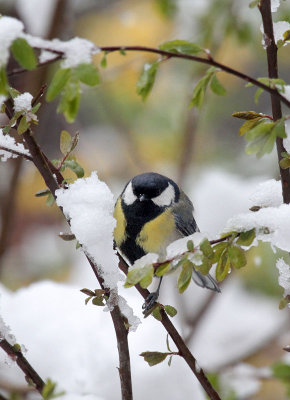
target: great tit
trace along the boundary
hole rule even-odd
[[[199,230],[193,216],[193,206],[190,200],[174,181],[167,177],[156,173],[151,172],[141,174],[136,176],[128,182],[116,202],[114,212],[114,216],[117,222],[114,232],[114,237],[115,245],[128,261],[132,264],[138,259],[148,253],[156,253],[162,255],[166,255],[166,247],[172,242],[183,237],[190,235]],[[209,275],[204,275],[194,269],[192,277],[195,283],[199,286],[219,292],[221,291],[214,279]],[[158,296],[160,284],[157,290],[150,299],[150,306],[155,301]]]

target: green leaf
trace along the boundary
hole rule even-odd
[[[162,321],[161,309],[160,305],[157,304],[155,308],[154,308],[152,312],[152,316],[157,320],[160,321]]]
[[[155,0],[155,3],[162,14],[163,15],[167,18],[172,18],[175,14],[177,10],[176,0]]]
[[[32,70],[36,68],[37,64],[37,59],[36,57],[33,49],[24,38],[17,38],[12,42],[11,49],[13,56],[18,63],[24,68],[28,70]]]
[[[186,41],[187,40],[172,40],[174,41],[169,41],[159,46],[159,49],[165,51],[176,53],[178,53],[192,55],[200,53],[200,52],[204,50],[198,45],[194,43]]]
[[[68,168],[70,169],[75,173],[78,178],[82,178],[84,175],[84,169],[76,162],[78,161],[72,160],[65,160],[63,165]]]
[[[79,108],[81,91],[79,82],[77,80],[73,79],[69,79],[66,84],[61,96],[61,100],[57,110],[57,112],[63,112],[64,115],[68,123],[69,122],[73,122],[77,114]]]
[[[29,129],[30,124],[27,122],[26,117],[27,116],[23,116],[20,120],[19,124],[17,128],[18,135],[19,133],[20,135],[27,131],[28,127]]]
[[[288,296],[282,298],[279,304],[279,309],[281,310],[285,308],[289,303],[290,305],[290,295],[286,295]]]
[[[254,0],[249,3],[249,8],[253,8],[257,7],[260,2],[260,0]]]
[[[174,317],[177,313],[177,311],[173,306],[169,305],[165,305],[164,308],[166,312],[170,317]]]
[[[5,67],[4,66],[0,68],[0,95],[8,96],[8,89],[9,88],[7,76]]]
[[[214,256],[214,252],[210,243],[208,239],[206,237],[200,244],[200,249],[204,255],[205,256],[210,259],[212,259]]]
[[[53,78],[48,88],[46,96],[46,99],[49,103],[51,101],[63,90],[67,83],[70,77],[72,72],[70,68],[66,68],[68,69],[58,69]]]
[[[245,134],[247,132],[252,129],[259,124],[263,122],[263,119],[260,117],[256,117],[258,118],[251,119],[244,122],[244,123],[239,130],[239,135],[241,136]]]
[[[171,263],[169,262],[167,262],[163,264],[158,267],[155,272],[155,275],[159,277],[163,276],[169,269],[171,265]]]
[[[290,39],[290,30],[288,30],[283,33],[283,37],[284,41],[289,41]]]
[[[240,112],[236,112],[232,113],[232,116],[236,118],[248,120],[250,120],[258,118],[263,118],[266,116],[263,114],[252,111],[242,111]]]
[[[105,51],[103,58],[101,60],[100,64],[102,68],[106,68],[107,66],[107,55]]]
[[[209,69],[206,74],[205,76],[200,79],[195,87],[193,92],[193,96],[189,106],[191,107],[195,107],[199,108],[202,106],[204,98],[205,92],[209,83],[211,79],[212,75],[208,73]]]
[[[45,189],[38,191],[35,195],[35,197],[43,197],[49,195],[51,193],[49,189]]]
[[[225,279],[225,278],[228,274],[230,270],[230,261],[228,255],[228,251],[226,248],[222,253],[217,263],[216,274],[216,278],[219,282]]]
[[[84,63],[77,66],[73,69],[73,73],[74,77],[78,79],[83,83],[90,86],[95,86],[100,83],[100,79],[98,69],[95,65],[86,63]]]
[[[167,348],[169,352],[173,352],[172,351],[169,345],[169,335],[167,332],[166,338],[166,342]]]
[[[282,169],[286,169],[290,167],[290,159],[288,158],[282,158],[280,161],[280,165]]]
[[[157,71],[159,64],[158,60],[155,62],[149,65],[148,63],[144,65],[144,68],[137,82],[137,94],[141,96],[143,100],[144,101],[147,97],[151,91],[154,84]]]
[[[224,87],[217,78],[215,73],[212,78],[211,80],[210,87],[213,92],[217,95],[222,96],[226,95],[226,89]]]
[[[264,89],[260,88],[259,87],[256,91],[254,98],[255,105],[256,103],[257,105],[261,94],[263,93]]]
[[[203,255],[202,258],[202,264],[198,265],[197,265],[194,267],[204,275],[207,275],[209,272],[211,268],[213,263],[213,259],[209,259],[209,258]]]
[[[178,282],[177,282],[179,293],[183,293],[185,291],[189,284],[191,280],[193,268],[193,265],[191,261],[187,260],[185,260],[182,265],[182,269],[180,274],[178,278]]]
[[[152,282],[153,277],[154,273],[154,269],[153,268],[153,272],[151,268],[149,268],[147,272],[142,278],[139,283],[142,288],[147,288]]]
[[[285,130],[285,118],[280,118],[282,119],[277,120],[274,125],[273,132],[274,132],[276,137],[285,138],[287,137]]]
[[[66,130],[62,130],[61,132],[60,139],[60,150],[63,155],[67,155],[71,150],[72,144],[72,138],[70,134]]]
[[[191,252],[195,251],[194,250],[194,244],[192,240],[188,240],[187,243],[187,250]]]
[[[46,200],[46,204],[47,206],[51,206],[55,203],[55,199],[53,195],[50,193],[49,193]]]
[[[278,379],[289,383],[290,381],[290,364],[288,364],[281,362],[277,362],[279,363],[276,363],[272,366],[273,376]]]
[[[152,265],[147,265],[141,268],[134,268],[128,271],[127,277],[124,286],[126,288],[133,286],[135,286],[137,284],[145,277],[149,274],[153,277],[154,271],[154,269]]]
[[[255,238],[256,237],[256,233],[255,228],[254,228],[250,230],[245,232],[241,232],[239,238],[238,238],[236,243],[239,245],[244,246],[250,246]]]
[[[147,351],[148,352],[143,352],[139,355],[145,358],[143,359],[150,365],[148,366],[153,366],[158,364],[164,361],[168,355],[168,353],[157,352],[153,352]]]
[[[237,269],[241,268],[245,266],[247,262],[244,250],[238,246],[230,246],[228,250],[228,256],[231,263],[233,267],[237,268]]]
[[[92,305],[93,304],[97,306],[103,306],[105,305],[103,296],[95,296],[92,301]]]
[[[226,241],[218,243],[217,244],[213,246],[214,252],[213,264],[218,262],[223,252],[228,246],[228,242]]]

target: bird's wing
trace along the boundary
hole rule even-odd
[[[176,226],[178,230],[182,236],[188,236],[199,230],[193,215],[194,208],[189,198],[185,194],[185,193],[181,191],[180,196],[179,202],[173,206],[172,210],[175,220]]]

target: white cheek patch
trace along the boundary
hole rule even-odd
[[[134,203],[137,199],[137,197],[138,196],[134,195],[132,187],[132,183],[130,182],[127,186],[122,196],[123,199],[126,205],[130,205]]]
[[[168,187],[158,196],[154,198],[152,198],[152,201],[158,206],[162,206],[160,207],[167,206],[168,206],[174,201],[175,197],[175,191],[173,186],[169,183]]]

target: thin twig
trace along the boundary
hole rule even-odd
[[[0,144],[0,149],[6,151],[10,153],[21,157],[26,159],[30,161],[33,161],[32,157],[24,153],[23,153],[20,151],[15,150],[11,149],[8,147],[1,145]]]
[[[161,323],[164,327],[174,342],[179,351],[179,353],[184,359],[208,395],[211,400],[220,400],[218,393],[214,389],[206,376],[204,372],[198,365],[196,360],[190,351],[182,338],[168,317],[165,311],[161,308],[160,312],[162,317]],[[119,258],[119,267],[127,276],[128,270],[128,266],[127,264],[120,254],[118,254]],[[149,294],[149,290],[142,288],[138,283],[135,287],[145,300]]]
[[[266,47],[268,70],[268,74],[269,78],[278,78],[278,71],[277,48],[274,37],[272,16],[271,9],[271,0],[261,0],[258,7],[260,11],[262,19],[264,31],[264,39]],[[283,201],[288,204],[290,203],[290,176],[289,169],[282,169],[279,163],[280,173],[282,183]],[[281,101],[283,101],[282,99],[270,92],[271,96],[271,100],[273,119],[276,121],[282,117]],[[282,153],[286,151],[283,145],[283,139],[277,136],[276,143],[277,150],[278,156],[278,161],[282,160]]]
[[[45,384],[41,377],[40,377],[24,356],[21,350],[17,349],[14,348],[6,339],[2,339],[0,342],[0,347],[16,362],[19,367],[24,373],[25,375],[28,379],[28,381],[32,382],[39,393],[41,394]]]

